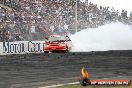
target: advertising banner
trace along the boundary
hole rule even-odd
[[[18,54],[33,53],[44,53],[43,49],[44,47],[44,41],[16,41],[14,42],[0,42],[0,47],[1,51],[0,49],[0,55],[14,54]]]

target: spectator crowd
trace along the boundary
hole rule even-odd
[[[76,27],[75,26],[76,21],[75,17],[76,13],[75,14],[76,6],[76,0],[1,0],[0,3],[0,41],[12,41],[31,40],[41,40],[50,35],[54,33],[73,32]],[[85,2],[81,2],[78,0],[77,5],[77,28],[80,30],[87,28],[92,28],[96,27],[112,22],[122,22],[129,25],[132,25],[132,13],[128,14],[126,10],[122,10],[122,12],[120,13],[112,7],[107,7],[99,6],[87,0]]]

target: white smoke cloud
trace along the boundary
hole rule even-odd
[[[101,26],[98,28],[89,28],[76,33],[77,34],[71,35],[70,36],[70,37],[72,41],[74,47],[72,51],[79,52],[97,51],[101,51],[114,50],[128,50],[132,49],[132,27],[124,24],[122,23],[109,23],[111,24],[107,24],[103,26]]]

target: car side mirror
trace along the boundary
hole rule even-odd
[[[47,40],[50,38],[46,37],[44,38]]]

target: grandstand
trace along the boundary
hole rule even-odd
[[[60,33],[68,31],[71,32],[75,32],[76,25],[74,24],[76,23],[75,16],[75,9],[77,9],[77,28],[80,30],[87,28],[94,28],[107,23],[120,21],[118,22],[122,22],[131,25],[132,23],[132,14],[131,12],[129,17],[126,10],[122,10],[120,14],[117,9],[116,11],[114,8],[108,7],[98,6],[98,5],[91,2],[88,2],[88,0],[85,1],[87,2],[82,2],[78,1],[77,4],[77,8],[75,8],[76,0],[0,0],[0,41],[9,41],[34,40],[43,40],[45,37],[50,35],[54,33]]]

